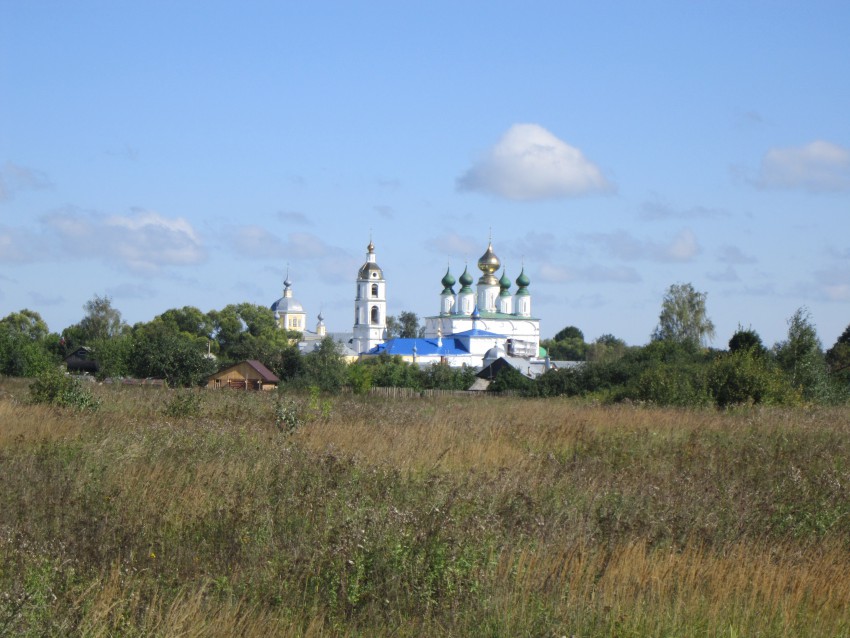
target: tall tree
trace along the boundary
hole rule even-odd
[[[829,392],[826,364],[817,332],[807,308],[801,306],[788,321],[788,330],[787,339],[775,345],[774,349],[777,362],[786,374],[791,384],[802,391],[804,398],[811,400],[824,400],[828,398]]]
[[[0,373],[8,376],[31,377],[55,364],[56,359],[51,351],[47,325],[36,311],[24,309],[18,312],[12,313],[0,320]],[[55,334],[52,338],[54,344],[56,339]]]
[[[826,353],[826,360],[829,366],[830,372],[835,378],[841,380],[846,386],[850,381],[850,324],[839,337],[836,342]]]
[[[83,307],[86,314],[80,322],[63,330],[63,335],[68,349],[74,349],[80,346],[91,345],[98,340],[109,339],[129,331],[129,326],[122,321],[120,311],[113,307],[111,297],[95,295],[92,299],[86,302]]]
[[[740,324],[736,331],[730,339],[728,346],[730,353],[745,352],[749,352],[756,356],[761,356],[765,354],[766,350],[762,342],[761,338],[756,331],[750,328],[745,330]]]
[[[386,317],[387,334],[387,338],[416,338],[424,336],[424,327],[420,326],[418,316],[415,312],[407,311],[402,311],[398,317],[391,315]]]
[[[419,319],[416,313],[409,311],[402,311],[399,316],[399,320],[401,327],[400,334],[399,336],[403,338],[413,338],[422,337],[424,334],[424,327],[420,327],[419,323]]]
[[[714,325],[707,315],[706,306],[706,293],[696,291],[690,282],[685,284],[674,284],[669,287],[664,297],[658,325],[652,335],[652,340],[663,341],[670,341],[693,346],[707,345],[708,341],[714,337],[715,331]]]

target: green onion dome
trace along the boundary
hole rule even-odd
[[[456,282],[455,278],[451,274],[448,267],[446,273],[441,281],[442,286],[443,284],[444,289],[443,294],[453,294],[453,287]]]
[[[530,280],[524,272],[524,267],[516,281],[516,284],[520,287],[528,287],[530,284]]]
[[[468,273],[468,267],[466,267],[463,273],[459,278],[459,282],[462,286],[461,293],[471,292],[472,291],[470,287],[474,281],[473,277]]]

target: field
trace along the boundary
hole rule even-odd
[[[375,398],[259,395],[254,393],[94,387],[101,408],[91,412],[27,404],[26,382],[0,379],[0,636],[726,636],[850,636],[850,413],[847,409],[696,411],[597,406],[567,401],[496,398],[379,399]]]

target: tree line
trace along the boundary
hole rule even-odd
[[[84,316],[79,322],[63,329],[61,333],[52,333],[38,313],[28,309],[13,313],[0,320],[0,373],[7,376],[34,377],[58,364],[81,347],[86,347],[98,366],[95,375],[99,380],[130,377],[164,379],[169,386],[198,386],[217,370],[247,359],[259,360],[277,375],[283,384],[296,388],[315,388],[327,392],[336,392],[347,386],[360,393],[375,385],[414,388],[467,389],[474,381],[474,370],[433,366],[422,369],[397,357],[383,356],[347,365],[338,342],[326,336],[310,354],[302,354],[297,346],[301,333],[280,329],[268,308],[248,303],[233,304],[205,313],[192,306],[168,310],[150,321],[127,325],[109,297],[96,295],[83,306]],[[420,335],[421,331],[416,313],[402,312],[392,326],[394,336]]]
[[[582,330],[572,325],[558,332],[553,339],[542,342],[551,359],[582,363],[549,371],[534,381],[512,370],[504,370],[494,382],[494,389],[514,391],[527,396],[567,396],[586,397],[605,402],[628,401],[677,406],[715,405],[721,407],[742,404],[790,405],[805,403],[838,404],[850,401],[850,324],[831,347],[825,352],[807,308],[800,308],[789,318],[786,338],[768,349],[755,329],[739,326],[724,349],[707,348],[707,341],[715,335],[715,328],[706,311],[706,294],[695,290],[691,284],[674,284],[668,289],[663,300],[658,324],[647,345],[630,347],[612,335],[604,335],[591,343],[585,343]]]
[[[664,296],[658,323],[647,345],[631,346],[609,333],[587,343],[581,330],[570,325],[543,342],[551,360],[580,363],[552,370],[533,380],[510,368],[502,371],[490,387],[495,391],[511,391],[528,396],[580,396],[602,401],[634,401],[665,405],[795,404],[804,402],[845,403],[850,393],[850,325],[825,352],[807,309],[801,308],[789,319],[787,338],[768,349],[754,329],[739,327],[723,350],[706,347],[716,331],[706,312],[706,296],[688,284],[674,284]],[[422,369],[397,357],[381,356],[346,365],[339,344],[327,337],[310,354],[302,354],[296,346],[301,334],[279,329],[269,308],[243,302],[205,313],[191,306],[166,311],[151,321],[128,326],[108,296],[95,296],[85,304],[81,321],[53,334],[37,312],[25,309],[0,319],[0,375],[31,377],[55,366],[81,346],[89,348],[98,364],[98,379],[127,377],[164,379],[171,386],[197,386],[218,369],[249,358],[264,362],[289,388],[309,387],[332,393],[346,387],[362,393],[374,386],[457,389],[466,389],[475,381],[474,369],[435,365]],[[422,336],[417,315],[404,311],[390,323],[391,336]]]

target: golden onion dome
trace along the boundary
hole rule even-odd
[[[499,269],[501,264],[499,259],[493,251],[491,242],[486,251],[481,257],[478,262],[478,267],[484,273],[479,282],[489,285],[498,285],[498,281],[493,274]]]

